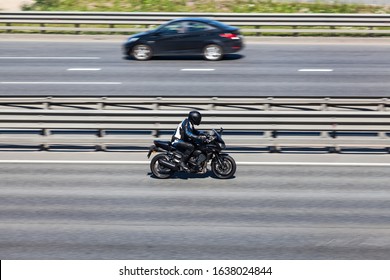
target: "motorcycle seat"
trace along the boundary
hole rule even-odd
[[[155,146],[163,149],[169,151],[174,150],[176,149],[172,146],[170,141],[154,140],[154,142]]]

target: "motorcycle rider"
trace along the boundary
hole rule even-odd
[[[172,138],[172,145],[180,151],[182,151],[182,156],[180,166],[184,171],[188,172],[189,169],[187,164],[190,156],[194,150],[194,146],[193,144],[197,141],[204,141],[206,138],[206,136],[201,134],[201,132],[195,129],[193,125],[200,125],[202,117],[201,113],[197,111],[192,111],[188,113],[188,117],[181,122],[178,126]]]

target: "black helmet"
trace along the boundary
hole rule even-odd
[[[201,122],[202,117],[200,113],[201,112],[195,111],[191,111],[190,113],[189,111],[189,115],[188,117],[191,123],[196,124],[194,125],[199,125]]]

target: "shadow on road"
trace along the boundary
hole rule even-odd
[[[193,60],[202,60],[207,61],[200,55],[186,55],[178,56],[180,55],[176,56],[158,56],[152,57],[150,61],[159,61],[172,60],[176,61]],[[226,54],[221,61],[230,60],[236,60],[244,58],[246,56],[239,54]],[[136,60],[130,56],[125,56],[124,60],[134,61],[138,61]]]
[[[159,179],[156,177],[150,172],[148,172],[148,174],[151,178],[160,180],[179,179],[183,180],[194,179],[210,178],[219,179],[214,174],[214,173],[209,170],[207,172],[203,174],[193,173],[177,172],[173,174],[173,176],[167,179]],[[232,178],[228,179],[229,180],[234,179],[237,177],[233,176]]]

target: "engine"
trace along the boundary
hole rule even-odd
[[[191,161],[197,165],[199,166],[203,165],[203,164],[207,159],[206,155],[204,154],[199,150],[195,150],[193,153],[193,156],[191,157]]]

